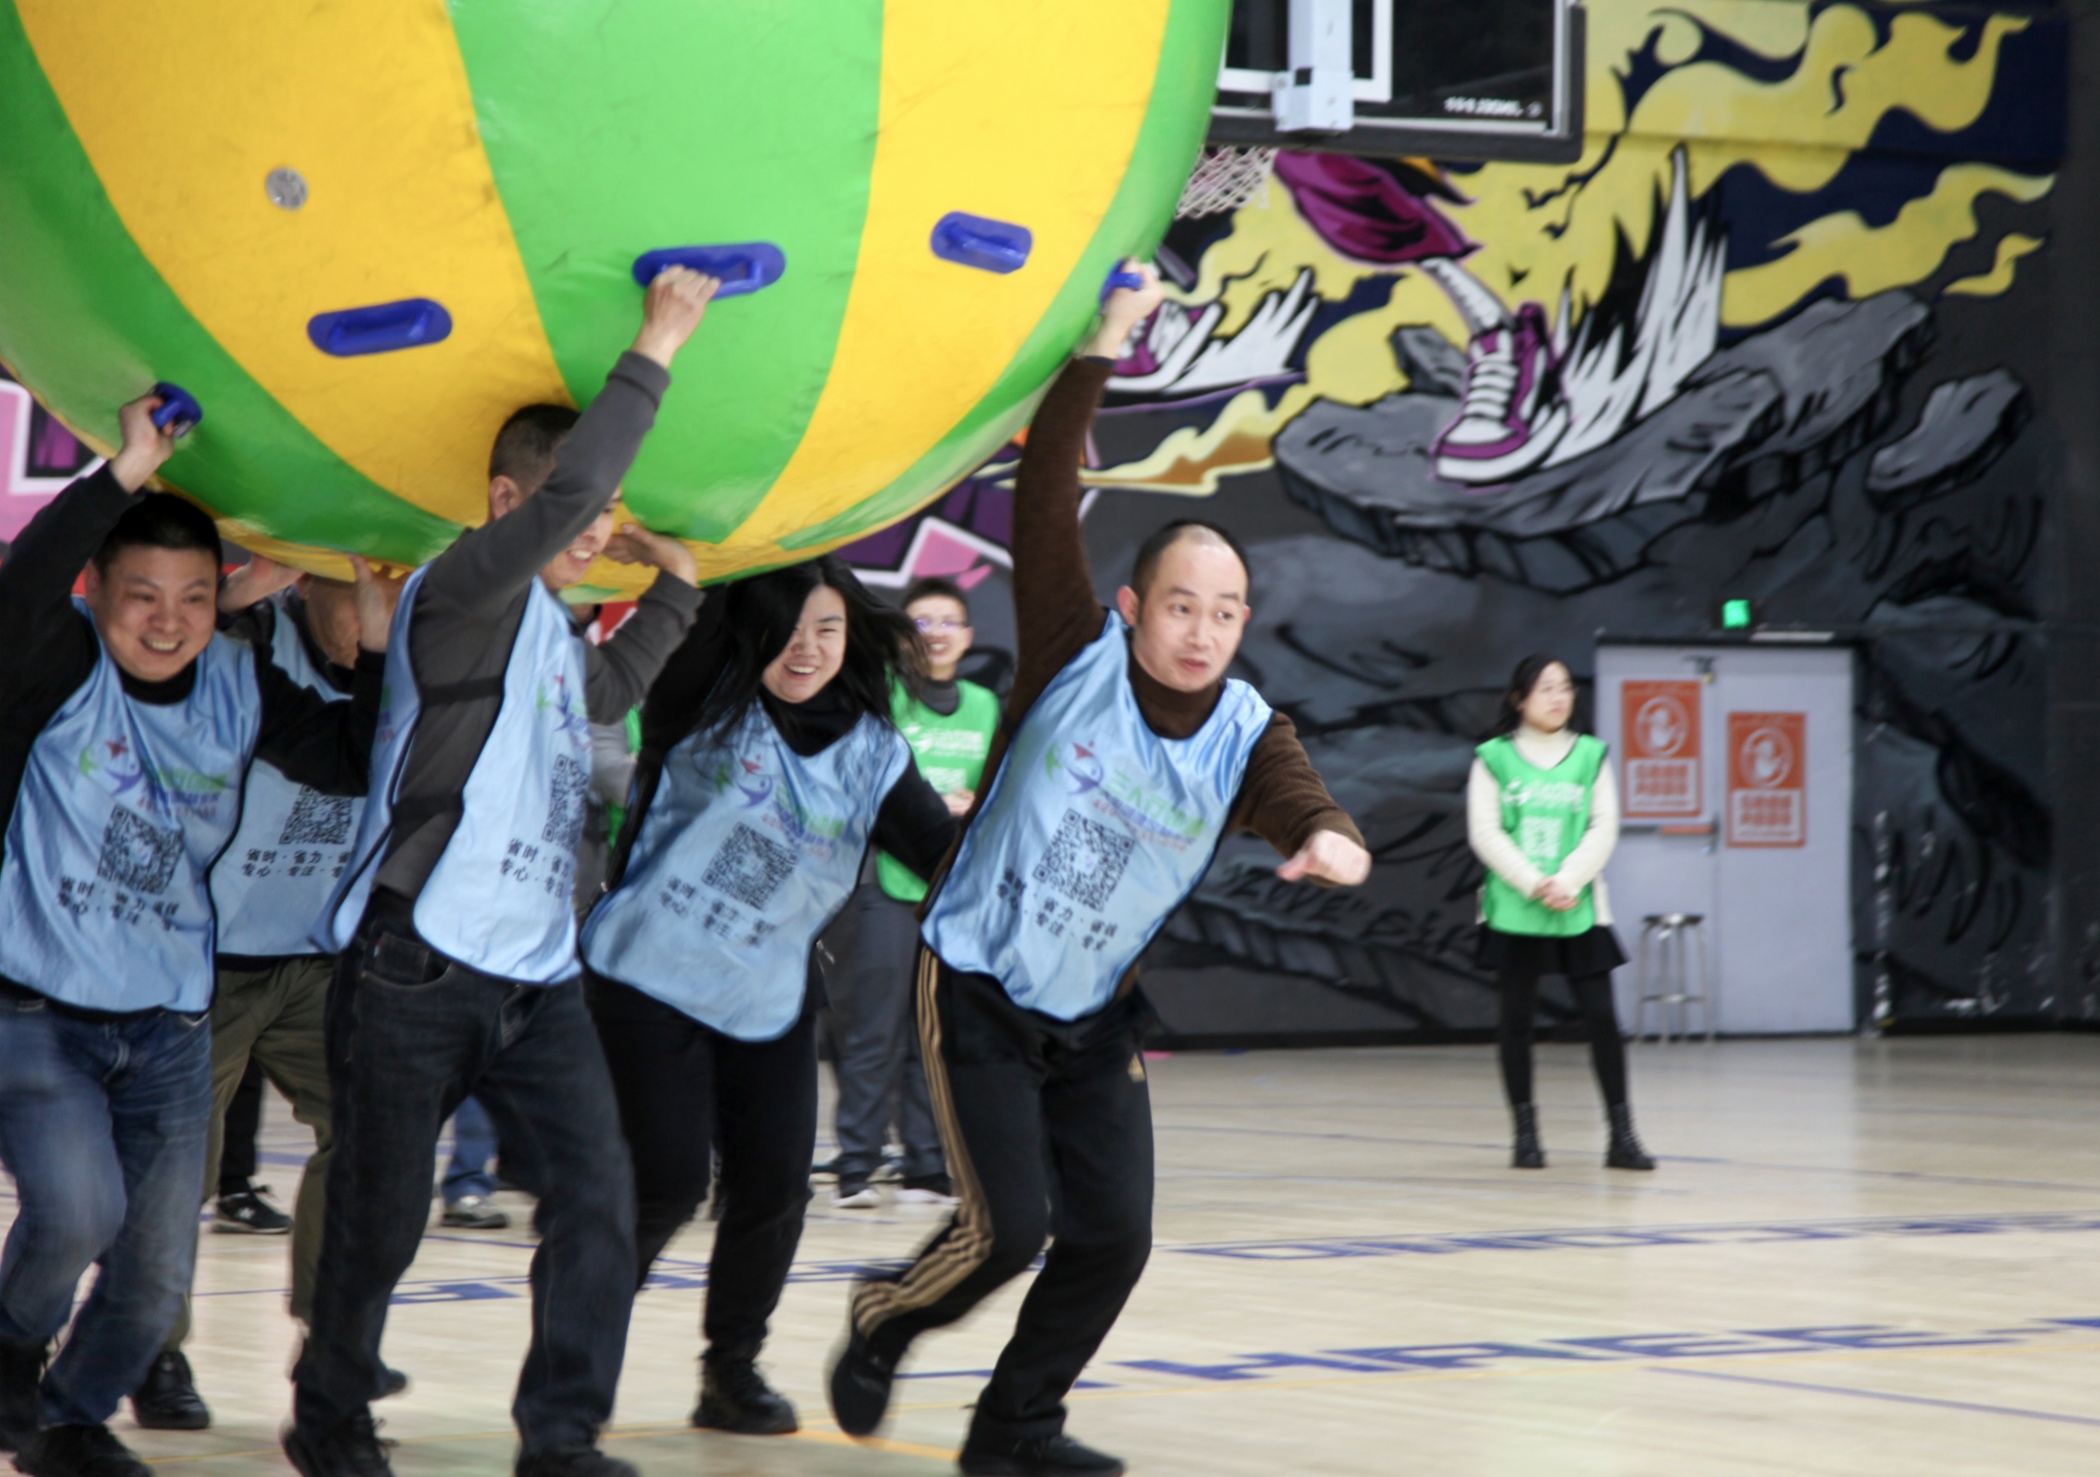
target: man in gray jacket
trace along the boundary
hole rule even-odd
[[[700,601],[690,550],[629,523],[615,534],[609,510],[668,384],[668,363],[699,324],[717,282],[673,267],[650,286],[641,331],[581,418],[560,407],[527,407],[498,432],[490,466],[489,519],[412,577],[402,599],[357,855],[330,924],[330,942],[344,950],[328,1005],[336,1137],[311,1334],[294,1373],[296,1403],[284,1450],[304,1477],[382,1477],[391,1471],[368,1408],[384,1387],[379,1347],[390,1294],[413,1259],[428,1216],[432,1159],[441,1125],[469,1093],[485,1105],[504,1147],[505,1175],[537,1197],[533,1334],[512,1410],[521,1435],[518,1477],[633,1477],[634,1468],[595,1449],[614,1399],[634,1286],[634,1186],[606,1067],[581,996],[571,892],[589,774],[588,721],[612,721],[634,706],[687,630]],[[591,648],[552,593],[581,579],[598,552],[661,571],[617,638]]]

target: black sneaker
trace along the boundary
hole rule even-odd
[[[377,1425],[368,1412],[362,1412],[332,1428],[318,1433],[289,1423],[281,1434],[281,1445],[292,1466],[304,1477],[394,1477],[387,1453],[395,1443],[377,1436]]]
[[[382,1383],[381,1392],[374,1398],[384,1399],[402,1394],[409,1388],[410,1380],[404,1372],[382,1365],[381,1369]]]
[[[212,1228],[216,1233],[283,1235],[289,1233],[293,1219],[262,1198],[271,1188],[266,1185],[252,1185],[246,1189],[233,1194],[220,1196],[215,1200]]]
[[[150,1470],[102,1424],[88,1425],[61,1425],[42,1428],[15,1458],[17,1470],[31,1477],[153,1477]]]
[[[959,1468],[968,1477],[1119,1477],[1127,1470],[1121,1460],[1088,1447],[1063,1433],[1025,1437],[1018,1441],[980,1445],[974,1432],[957,1457]]]
[[[166,1351],[155,1357],[140,1385],[130,1396],[136,1422],[143,1428],[166,1430],[204,1430],[211,1425],[211,1412],[196,1390],[188,1361],[180,1351]]]
[[[516,1477],[639,1477],[638,1470],[630,1463],[606,1455],[591,1445],[570,1445],[543,1449],[520,1455],[515,1467]]]
[[[886,1414],[898,1360],[878,1353],[870,1341],[852,1324],[849,1317],[848,1339],[833,1363],[828,1382],[829,1400],[833,1416],[842,1430],[852,1436],[868,1436],[876,1430]]]
[[[906,1177],[901,1188],[894,1194],[897,1204],[922,1204],[950,1208],[959,1202],[949,1176],[945,1173]]]
[[[18,1451],[31,1442],[39,1427],[39,1389],[48,1354],[48,1345],[0,1339],[0,1451]]]
[[[753,1435],[779,1435],[793,1433],[799,1428],[794,1406],[767,1383],[751,1357],[727,1357],[719,1359],[703,1358],[700,1398],[690,1417],[693,1427]]]

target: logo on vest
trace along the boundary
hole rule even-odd
[[[121,738],[93,741],[80,751],[78,771],[117,801],[169,818],[191,818],[213,821],[228,787],[228,778],[175,767],[155,767]]]
[[[765,771],[763,759],[737,756],[723,759],[716,767],[713,783],[717,795],[734,788],[743,799],[745,810],[770,806],[764,821],[798,845],[826,854],[845,832],[846,818],[815,813],[806,806],[790,787],[781,785]]]
[[[588,718],[567,687],[566,674],[558,673],[539,682],[535,696],[535,711],[542,714],[552,712],[554,721],[553,732],[556,736],[581,735],[588,744]]]
[[[1044,772],[1054,779],[1064,777],[1074,797],[1091,797],[1092,808],[1112,815],[1137,834],[1181,850],[1201,838],[1207,827],[1201,817],[1190,815],[1151,790],[1141,777],[1119,768],[1112,769],[1085,743],[1071,742],[1069,758],[1061,752],[1065,746],[1053,744],[1045,751]]]

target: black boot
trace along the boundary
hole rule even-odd
[[[212,1414],[195,1389],[190,1366],[181,1351],[165,1351],[155,1357],[140,1385],[130,1396],[136,1422],[147,1429],[184,1430],[203,1430],[210,1426]]]
[[[39,1389],[48,1354],[48,1344],[0,1339],[0,1451],[20,1451],[29,1444],[39,1428]]]
[[[1636,1134],[1628,1104],[1619,1104],[1608,1107],[1610,1134],[1605,1163],[1606,1168],[1639,1171],[1653,1171],[1655,1162],[1645,1151]]]
[[[1533,1103],[1512,1104],[1515,1129],[1511,1167],[1519,1169],[1543,1169],[1547,1165],[1538,1132],[1537,1112]]]
[[[834,1359],[828,1381],[829,1402],[835,1420],[846,1434],[857,1437],[871,1435],[884,1420],[901,1354],[885,1354],[860,1332],[849,1314],[847,1340]]]
[[[152,1477],[151,1471],[103,1425],[71,1424],[43,1427],[15,1458],[18,1471],[30,1477]]]
[[[702,1360],[702,1381],[699,1401],[690,1418],[695,1427],[755,1435],[793,1434],[799,1427],[793,1404],[771,1388],[757,1368],[753,1354],[739,1353],[717,1354],[711,1350]]]
[[[1091,1448],[1062,1433],[1030,1436],[1016,1441],[990,1441],[972,1432],[958,1456],[958,1466],[965,1477],[1121,1477],[1126,1469],[1121,1460]]]

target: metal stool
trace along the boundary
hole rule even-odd
[[[1634,1035],[1636,1042],[1645,1038],[1645,1014],[1650,1002],[1657,1004],[1660,1024],[1657,1040],[1666,1044],[1670,1039],[1670,1016],[1673,1005],[1678,1010],[1678,1039],[1689,1039],[1689,1007],[1697,1003],[1702,1013],[1706,1042],[1714,1039],[1714,1006],[1709,954],[1702,915],[1683,913],[1647,914],[1637,950],[1636,985],[1638,991]],[[1688,974],[1692,938],[1697,940],[1698,970],[1696,989]]]

